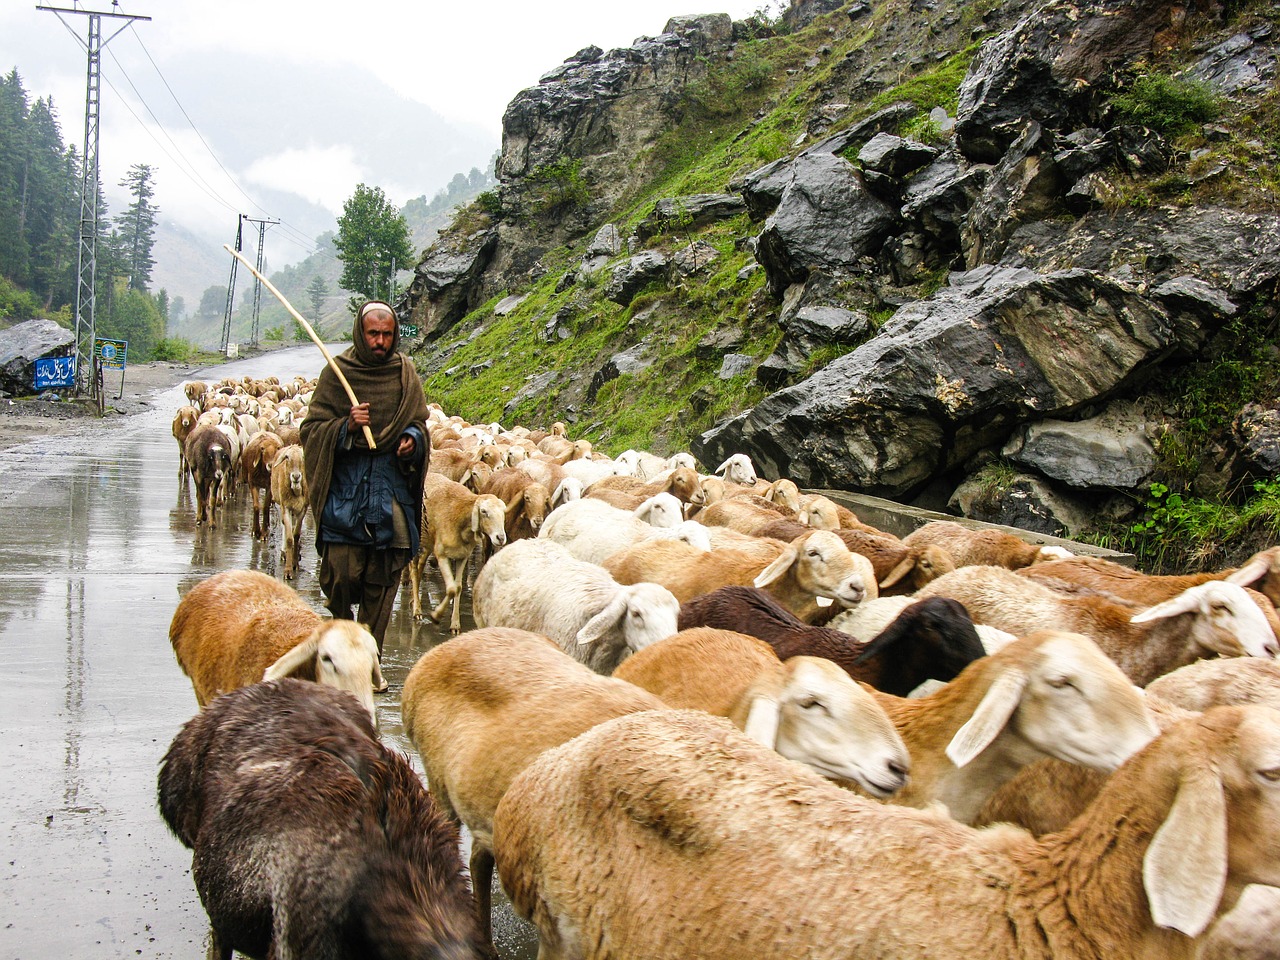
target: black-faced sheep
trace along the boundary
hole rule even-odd
[[[187,462],[195,481],[197,504],[196,525],[207,522],[210,527],[217,527],[216,513],[226,496],[231,480],[232,466],[231,445],[226,436],[217,426],[198,423],[188,435],[184,447]]]
[[[840,665],[850,676],[896,696],[906,696],[927,679],[949,681],[985,652],[965,609],[956,601],[940,598],[921,601],[907,608],[873,640],[863,643],[836,629],[807,625],[758,588],[729,585],[681,605],[679,625],[682,631],[700,625],[745,633],[770,643],[781,660],[800,655],[822,657]]]
[[[459,853],[458,830],[438,813],[407,760],[378,742],[367,715],[345,694],[292,679],[247,687],[215,700],[182,728],[164,757],[158,782],[160,811],[173,833],[193,852],[192,875],[212,928],[209,957],[230,960],[233,950],[254,958],[293,960],[429,957],[479,960],[484,955]]]

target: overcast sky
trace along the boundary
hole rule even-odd
[[[117,11],[153,17],[112,39],[104,50],[100,165],[112,212],[121,208],[117,183],[132,163],[147,162],[157,169],[157,200],[163,214],[196,231],[203,224],[224,235],[239,211],[285,217],[301,236],[315,236],[315,224],[336,213],[359,181],[383,187],[397,204],[422,194],[432,196],[455,173],[486,164],[500,143],[502,112],[514,95],[583,46],[626,47],[638,36],[659,34],[670,15],[724,11],[739,20],[767,3],[763,0],[663,0],[650,4],[613,3],[608,0],[504,0],[474,3],[421,0],[366,0],[356,3],[286,0],[122,0]],[[54,13],[37,10],[35,0],[0,0],[0,69],[17,68],[31,97],[53,95],[66,142],[82,147],[86,59],[83,47]],[[61,16],[80,38],[87,36],[88,17]],[[78,8],[111,11],[110,0],[94,0]],[[104,38],[121,22],[104,18]],[[71,7],[74,0],[47,0],[47,6]],[[195,125],[187,124],[165,84]]]

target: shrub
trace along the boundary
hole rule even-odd
[[[1112,97],[1111,104],[1118,114],[1126,121],[1146,126],[1166,135],[1178,135],[1197,125],[1217,118],[1221,112],[1221,103],[1210,88],[1202,83],[1159,74],[1149,74],[1138,77],[1129,89]]]
[[[175,337],[167,337],[156,342],[150,353],[150,360],[157,361],[184,362],[191,358],[197,351],[196,346],[186,339]]]

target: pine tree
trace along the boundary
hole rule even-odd
[[[315,274],[307,287],[307,294],[311,301],[313,316],[316,320],[320,319],[322,308],[328,293],[327,285],[323,277],[319,274]]]
[[[129,289],[144,292],[148,289],[154,262],[152,255],[159,209],[154,204],[153,168],[145,164],[134,164],[120,182],[121,186],[127,187],[133,199],[125,213],[117,217],[116,221],[122,240],[121,250],[124,258]]]

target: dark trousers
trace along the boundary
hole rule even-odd
[[[358,619],[374,637],[381,655],[386,629],[392,612],[402,572],[411,557],[408,549],[381,549],[336,543],[323,545],[319,581],[327,600],[326,605],[335,619]],[[358,616],[353,616],[353,607],[358,607]]]

